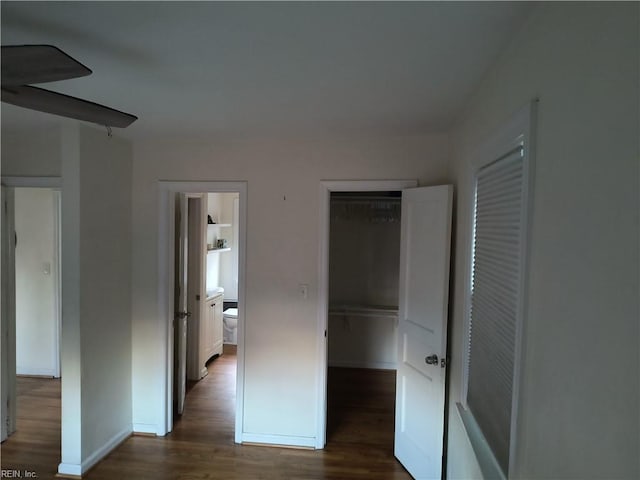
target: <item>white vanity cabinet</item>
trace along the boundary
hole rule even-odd
[[[206,363],[213,355],[222,355],[223,343],[223,301],[224,295],[221,293],[206,298],[205,310],[200,327],[199,364],[201,371],[201,378],[207,374]]]
[[[223,295],[221,294],[212,298],[210,302],[207,302],[209,311],[212,313],[208,314],[210,319],[209,324],[211,327],[210,337],[209,341],[212,346],[212,352],[209,358],[214,355],[221,355],[223,351]]]

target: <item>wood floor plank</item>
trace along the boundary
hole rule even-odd
[[[30,377],[17,377],[16,385],[17,389],[17,431],[0,445],[0,463],[3,470],[20,471],[24,476],[26,472],[35,472],[39,478],[54,478],[60,459],[61,440],[60,435],[61,424],[60,417],[61,408],[60,391],[60,379]]]
[[[131,479],[138,480],[260,479],[349,480],[406,480],[412,478],[393,457],[393,433],[395,389],[395,371],[330,368],[328,378],[328,408],[327,447],[321,451],[234,444],[234,437],[236,357],[231,351],[209,363],[209,374],[202,380],[190,386],[185,405],[185,414],[174,422],[174,430],[165,437],[134,436],[128,439],[89,472],[84,478],[91,480]],[[37,381],[27,381],[19,387],[19,431],[2,445],[2,468],[26,469],[36,471],[39,478],[53,478],[60,458],[60,382],[39,385]]]

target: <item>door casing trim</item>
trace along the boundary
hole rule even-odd
[[[63,267],[62,263],[61,248],[61,198],[62,178],[58,176],[4,176],[0,177],[2,186],[12,188],[47,188],[54,191],[54,235],[54,256],[53,260],[56,266],[57,274],[54,280],[56,325],[54,336],[55,376],[60,377],[61,368],[60,345],[62,337],[62,314],[61,273]],[[7,383],[7,391],[3,393],[3,402],[6,395],[9,399],[7,415],[10,419],[9,424],[15,426],[17,413],[16,408],[16,385],[14,381]],[[13,347],[8,350],[15,357],[9,363],[9,368],[13,373],[14,380],[16,371],[15,354],[15,279],[12,279],[13,286],[8,287],[14,292],[12,304],[13,314]]]
[[[165,435],[171,431],[173,426],[173,393],[172,389],[173,373],[173,334],[174,298],[173,294],[174,284],[174,240],[175,224],[174,220],[175,206],[171,196],[177,193],[239,193],[239,202],[238,275],[238,310],[236,398],[235,443],[242,443],[244,403],[244,372],[245,360],[244,335],[246,295],[246,229],[247,207],[247,182],[241,181],[158,181],[158,296],[157,300],[158,314],[161,324],[162,337],[163,379],[161,384],[160,407],[163,416],[156,435]]]

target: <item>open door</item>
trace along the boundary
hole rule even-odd
[[[1,442],[16,430],[16,353],[15,349],[16,341],[15,335],[16,329],[15,288],[15,236],[14,213],[14,189],[2,186],[1,193],[2,197],[1,226],[1,294],[0,347],[1,411]]]
[[[453,186],[446,185],[403,190],[402,202],[399,315],[396,400],[395,439],[394,454],[416,480],[440,479],[442,475],[442,464],[445,403],[446,349],[449,269],[452,201]]]
[[[177,414],[182,415],[184,411],[184,407],[186,391],[187,347],[187,320],[190,315],[188,307],[188,199],[182,192],[179,196],[179,211],[176,217],[177,242],[176,247],[177,266],[176,271],[176,309],[174,323],[175,358],[174,373],[174,385],[177,404]]]
[[[203,307],[206,296],[205,288],[206,280],[206,221],[207,217],[206,208],[206,195],[187,193],[188,229],[187,264],[187,273],[188,277],[186,290],[187,298],[187,311],[191,313],[187,321],[187,381],[198,381],[208,373],[202,361],[203,342],[206,337],[202,330],[208,325],[203,319]]]

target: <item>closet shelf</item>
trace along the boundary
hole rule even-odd
[[[226,252],[231,251],[231,248],[229,247],[225,247],[227,248],[219,248],[209,249],[208,248],[207,253],[216,252]]]
[[[393,319],[397,319],[398,315],[398,306],[368,305],[346,304],[341,304],[339,305],[331,305],[329,308],[329,315],[339,315],[359,317],[380,317]]]

